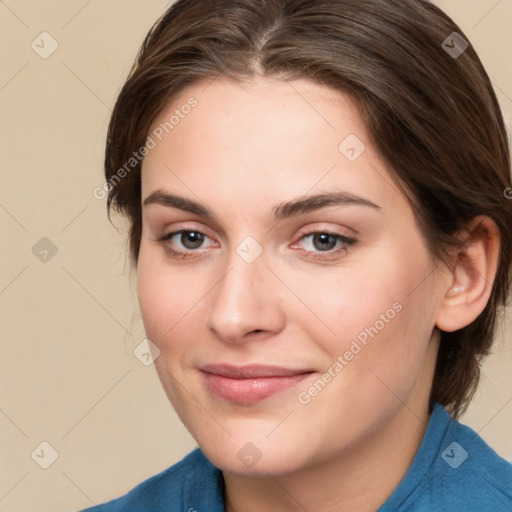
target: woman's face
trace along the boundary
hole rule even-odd
[[[409,204],[396,187],[384,162],[375,150],[355,106],[344,95],[305,80],[287,81],[259,79],[243,85],[219,78],[208,84],[191,85],[158,117],[150,134],[155,144],[143,162],[142,183],[143,228],[137,272],[139,301],[147,336],[161,351],[154,364],[171,403],[208,458],[223,470],[243,474],[283,474],[339,456],[367,442],[399,417],[425,416],[438,340],[433,334],[444,273],[435,271]]]

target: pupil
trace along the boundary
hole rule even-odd
[[[324,244],[332,245],[333,241],[335,245],[336,240],[334,236],[332,235],[327,234],[323,233],[325,234],[316,235],[314,236],[314,240],[320,241],[320,244]],[[335,246],[329,247],[325,247],[325,245],[322,247],[321,245],[316,249],[326,249],[328,250],[333,248]],[[329,244],[329,239],[331,239],[331,244]]]
[[[184,232],[182,234],[181,241],[186,248],[192,249],[200,247],[205,235],[195,232]]]

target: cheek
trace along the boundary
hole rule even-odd
[[[141,246],[141,251],[137,271],[137,293],[139,305],[145,329],[147,336],[162,350],[168,349],[171,344],[171,340],[175,341],[182,338],[181,334],[195,314],[195,310],[198,306],[202,296],[201,289],[193,285],[199,281],[192,275],[185,274],[178,269],[173,271],[171,267],[160,261],[158,255],[154,254],[150,257]]]
[[[351,374],[366,386],[379,385],[378,380],[369,374],[370,369],[390,383],[395,383],[400,387],[411,382],[419,371],[427,350],[435,320],[434,294],[430,279],[431,265],[419,239],[415,246],[377,252],[371,256],[372,261],[361,261],[359,267],[353,266],[350,272],[343,273],[343,279],[327,282],[321,294],[315,293],[317,300],[315,307],[334,335],[323,335],[321,343],[333,362],[340,356],[346,356],[347,366],[343,371]]]

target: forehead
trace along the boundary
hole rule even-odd
[[[255,205],[261,199],[282,199],[312,192],[324,191],[336,187],[358,195],[363,193],[391,204],[399,194],[393,185],[387,169],[370,142],[366,127],[356,107],[347,95],[306,80],[289,81],[261,78],[242,84],[221,77],[212,81],[198,83],[182,91],[157,117],[148,135],[154,139],[155,146],[144,159],[142,175],[143,198],[158,188],[168,188],[188,195],[211,196],[214,190],[219,201],[229,198],[245,197],[245,206],[252,199]]]
[[[304,79],[292,81],[264,78],[260,77],[247,82],[237,82],[224,78],[217,78],[212,81],[198,83],[185,89],[157,116],[151,130],[164,129],[163,137],[180,141],[183,136],[191,142],[200,143],[205,149],[234,150],[242,146],[247,149],[265,146],[265,155],[282,152],[288,147],[281,143],[309,135],[317,143],[320,136],[330,135],[325,142],[330,143],[337,149],[336,139],[341,135],[340,130],[350,129],[362,139],[366,139],[366,129],[357,110],[347,95]],[[229,133],[231,144],[226,140],[225,133]],[[188,105],[192,102],[196,103],[192,109]]]

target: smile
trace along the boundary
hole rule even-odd
[[[246,405],[254,404],[286,390],[293,388],[306,378],[315,373],[310,370],[295,370],[276,367],[254,365],[250,366],[238,367],[226,365],[210,365],[200,369],[208,390],[215,395],[235,404]]]

